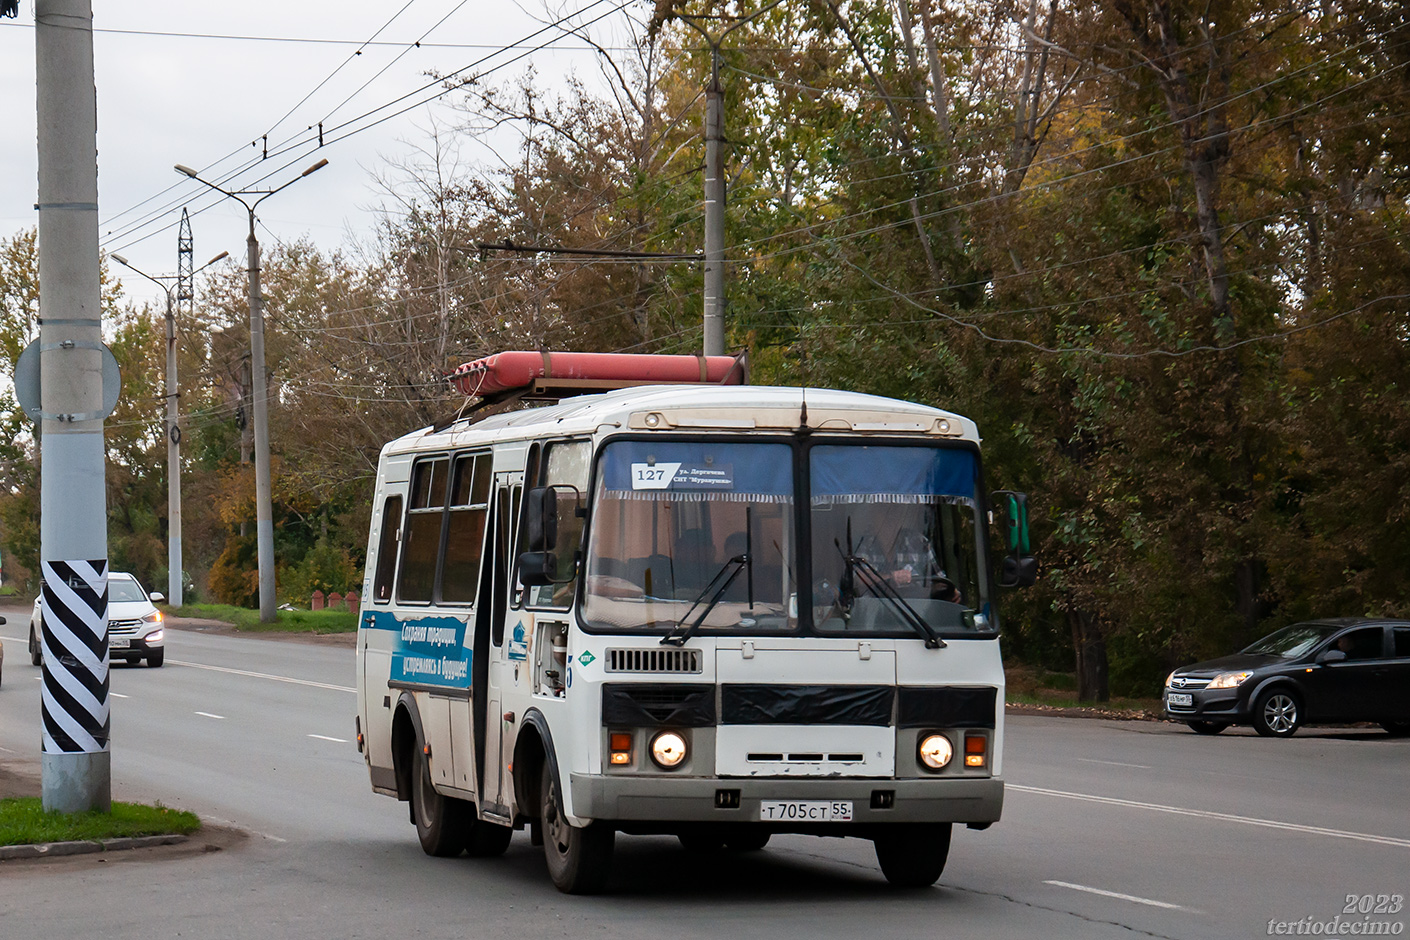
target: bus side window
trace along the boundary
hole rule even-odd
[[[374,585],[374,603],[386,604],[391,598],[393,577],[396,569],[396,553],[398,537],[402,524],[402,509],[403,499],[399,494],[385,498],[382,514],[381,531],[377,549],[377,558]]]
[[[425,603],[431,601],[435,581],[445,503],[449,461],[447,457],[416,462],[413,470],[409,506],[403,534],[403,543],[397,589],[398,600]]]
[[[526,522],[521,498],[515,498],[514,511],[516,535],[514,542],[516,547],[512,562],[510,605],[514,610],[522,609],[527,601],[527,590],[519,580],[518,551],[521,551],[526,539]],[[541,445],[535,442],[528,451],[523,486],[515,489],[522,492],[537,485],[541,470]]]
[[[581,545],[584,521],[577,511],[585,505],[591,456],[590,444],[586,441],[565,441],[548,445],[543,485],[557,486],[558,526],[555,551],[558,561],[557,577],[562,583],[538,586],[529,589],[529,604],[536,606],[566,607],[571,604],[575,588],[574,568]]]
[[[491,455],[485,454],[460,456],[456,459],[451,501],[448,517],[445,553],[442,568],[440,600],[447,603],[475,603],[483,550],[491,476]]]

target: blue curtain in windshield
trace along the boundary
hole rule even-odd
[[[974,454],[966,449],[887,446],[817,446],[810,451],[813,505],[858,502],[925,503],[937,496],[974,498],[978,476],[978,465]]]
[[[793,487],[791,449],[782,444],[657,441],[619,441],[604,448],[600,470],[607,497],[621,499],[658,499],[791,502]]]

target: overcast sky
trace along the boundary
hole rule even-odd
[[[375,110],[428,84],[427,71],[450,72],[489,57],[471,72],[499,65],[495,78],[510,78],[532,65],[546,82],[574,70],[585,77],[597,74],[593,56],[582,41],[544,24],[578,10],[580,24],[609,13],[590,29],[600,42],[625,35],[619,0],[571,0],[546,12],[543,0],[395,0],[387,4],[358,0],[253,0],[222,4],[150,0],[140,3],[94,0],[95,64],[98,110],[98,174],[101,248],[121,255],[152,275],[177,270],[177,224],[183,204],[191,214],[196,266],[224,250],[243,261],[248,218],[242,207],[175,173],[173,164],[186,164],[229,188],[265,188],[285,182],[322,157],[330,164],[259,207],[261,246],[308,236],[326,250],[367,235],[376,223],[373,210],[382,200],[370,175],[388,158],[405,159],[435,121],[448,124],[457,118],[443,103],[418,104],[435,91],[417,93],[386,110]],[[19,18],[0,21],[0,236],[9,237],[36,224],[35,45],[34,0],[21,0]],[[156,288],[113,263],[129,297],[156,303],[162,296]],[[468,161],[492,161],[488,149],[470,144],[461,153]],[[308,127],[323,121],[326,145],[319,151]],[[263,141],[267,133],[270,158],[262,160]]]

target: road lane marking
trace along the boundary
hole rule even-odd
[[[213,719],[222,720],[226,720],[224,716],[214,714],[202,711],[196,711],[195,714],[201,716]]]
[[[1194,909],[1171,903],[1141,897],[1058,880],[1045,880],[1044,884],[1061,887],[1101,896],[1165,909],[1180,910],[1197,913]]]
[[[1094,759],[1077,758],[1078,761],[1105,765],[1139,769],[1152,769],[1151,765],[1144,765]]]
[[[1199,810],[1064,791],[1011,784],[1006,785],[1007,789],[1034,794],[1165,813],[1281,830],[1406,848],[1410,848],[1410,839],[1355,832],[1209,811]]]
[[[288,843],[287,839],[257,830],[247,828],[238,822],[222,818],[202,815],[202,819],[220,824],[237,829],[243,829],[261,837],[279,843]]]
[[[347,743],[349,742],[345,739],[309,733],[307,736],[311,738],[337,743]]]
[[[290,677],[198,663],[174,660],[166,660],[170,664],[214,671],[243,676],[284,682],[318,688],[351,693],[356,693],[355,688]]]

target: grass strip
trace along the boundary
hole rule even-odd
[[[167,609],[170,616],[217,620],[230,624],[238,630],[252,632],[290,632],[323,634],[356,632],[358,620],[357,611],[333,610],[310,611],[306,610],[277,610],[277,621],[269,624],[261,623],[258,610],[218,604],[190,604]]]
[[[71,814],[44,811],[39,797],[21,797],[0,800],[0,846],[53,842],[102,840],[112,838],[175,834],[189,835],[202,827],[196,814],[162,806],[120,802],[112,802],[111,813],[93,811]]]

